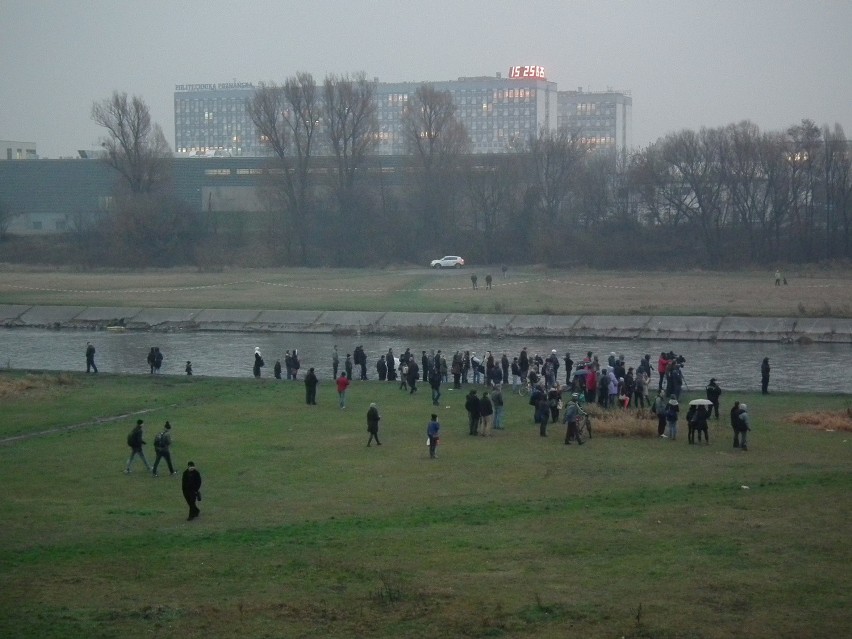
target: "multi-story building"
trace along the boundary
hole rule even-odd
[[[0,160],[11,160],[38,159],[35,142],[27,142],[0,140]]]
[[[595,149],[615,152],[620,155],[630,149],[632,142],[632,98],[629,93],[609,90],[605,92],[584,92],[581,87],[574,91],[558,91],[558,106],[557,125],[579,133],[582,139],[587,142]]]
[[[556,83],[547,80],[544,68],[539,66],[514,66],[503,76],[463,77],[453,81],[384,83],[376,80],[376,99],[379,141],[376,151],[377,155],[401,155],[408,152],[402,126],[402,115],[420,85],[429,84],[438,90],[449,92],[456,107],[456,116],[465,127],[470,138],[472,153],[506,153],[522,148],[529,137],[542,129],[554,129],[562,125],[578,128],[599,147],[623,150],[629,146],[632,99],[624,93],[612,92],[601,93],[559,92]],[[233,81],[228,83],[176,85],[174,96],[175,151],[181,155],[200,155],[263,156],[269,152],[261,143],[245,106],[256,88],[253,83]],[[319,144],[319,153],[328,152],[328,148]]]

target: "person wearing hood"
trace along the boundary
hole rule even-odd
[[[261,374],[261,369],[265,364],[260,351],[259,347],[255,347],[254,356],[253,373],[255,378],[260,378]]]
[[[666,420],[669,433],[669,437],[672,441],[676,440],[679,411],[679,404],[676,398],[670,398],[666,408]]]

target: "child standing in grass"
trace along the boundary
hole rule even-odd
[[[431,419],[427,426],[427,433],[430,457],[433,459],[437,457],[436,449],[439,439],[440,425],[437,419],[437,414],[431,414]]]

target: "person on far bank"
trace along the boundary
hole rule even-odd
[[[98,370],[94,360],[96,351],[94,346],[88,341],[85,352],[86,364],[86,372],[89,373],[89,372],[98,373]]]
[[[477,281],[478,279],[476,274],[471,274],[470,278],[472,283],[472,287],[475,291],[477,288]]]
[[[131,454],[126,463],[125,474],[130,474],[131,470],[131,464],[136,456],[140,457],[147,471],[152,471],[144,454],[143,447],[146,443],[143,438],[143,426],[144,422],[142,419],[138,419],[135,426],[128,435],[127,440],[127,444],[131,449]]]
[[[171,434],[170,432],[172,427],[169,421],[165,421],[164,430],[154,437],[154,445],[156,456],[152,471],[153,477],[158,477],[157,471],[160,461],[164,459],[166,462],[171,476],[177,474],[173,467],[170,453],[171,439]]]
[[[370,447],[373,440],[375,439],[377,445],[381,446],[378,436],[379,422],[381,418],[377,407],[376,403],[371,403],[366,415],[367,425],[367,432],[369,433],[369,437],[367,447]]]
[[[761,391],[763,395],[769,394],[768,387],[770,376],[770,372],[771,368],[769,362],[769,358],[765,357],[761,364]]]
[[[712,408],[711,412],[715,412],[715,419],[719,420],[719,400],[722,390],[717,383],[716,378],[711,378],[707,387],[706,388],[706,395],[708,400],[712,402]]]
[[[492,283],[493,279],[491,274],[487,274],[485,279],[486,283],[486,289],[489,290],[492,288]]]
[[[339,397],[339,405],[341,409],[346,409],[346,392],[350,382],[346,372],[342,372],[336,381],[336,384]]]
[[[311,367],[305,376],[304,380],[306,391],[306,404],[311,405],[316,405],[316,392],[318,383],[318,379],[316,375],[313,367]]]
[[[201,500],[201,495],[200,490],[202,483],[202,478],[193,461],[188,461],[187,466],[182,475],[182,492],[185,500],[189,507],[189,512],[187,521],[197,518],[201,512],[195,503]]]
[[[429,446],[430,458],[435,459],[437,456],[436,448],[439,440],[440,425],[437,419],[437,414],[431,414],[431,419],[427,426],[427,435]]]

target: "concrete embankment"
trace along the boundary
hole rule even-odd
[[[538,315],[382,312],[156,308],[0,305],[0,326],[57,329],[119,330],[165,332],[183,331],[353,334],[412,335],[571,337],[627,339],[852,343],[852,319],[680,316],[560,316]]]

